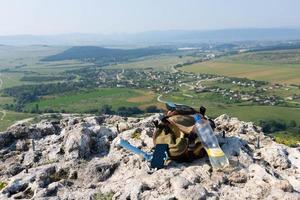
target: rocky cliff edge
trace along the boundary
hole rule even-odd
[[[198,159],[190,163],[171,162],[166,168],[149,173],[146,165],[142,158],[121,148],[116,143],[121,137],[145,151],[149,151],[153,148],[152,135],[155,129],[152,121],[158,118],[159,114],[144,118],[127,118],[116,116],[85,116],[63,115],[61,119],[53,120],[42,120],[38,123],[29,125],[19,124],[10,127],[6,132],[0,133],[0,199],[111,199],[177,199],[181,200],[198,199],[294,199],[300,200],[300,149],[278,144],[262,133],[260,128],[249,122],[243,122],[223,114],[215,119],[217,131],[226,130],[226,138],[218,134],[219,143],[230,161],[230,167],[222,171],[213,171],[207,158]]]

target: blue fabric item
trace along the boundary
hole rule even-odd
[[[136,154],[142,155],[145,159],[145,160],[149,161],[152,160],[152,154],[149,154],[136,147],[132,145],[126,141],[122,139],[121,139],[119,144],[124,148]]]

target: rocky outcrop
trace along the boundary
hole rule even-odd
[[[71,128],[65,131],[65,135],[62,148],[65,153],[65,157],[68,159],[88,158],[90,155],[92,143],[92,138],[91,140],[92,132],[86,127],[80,125],[82,124],[77,124]]]
[[[207,158],[198,159],[190,163],[179,163],[171,160],[166,168],[149,173],[147,163],[140,157],[120,148],[117,144],[120,138],[126,139],[132,144],[146,151],[151,151],[153,147],[152,136],[155,128],[152,122],[161,116],[156,114],[145,118],[126,118],[118,116],[83,116],[65,115],[58,121],[43,120],[36,124],[29,125],[19,124],[10,128],[5,132],[0,134],[0,189],[0,199],[110,199],[177,199],[181,200],[200,199],[300,199],[300,149],[278,144],[262,133],[261,129],[250,122],[243,122],[225,115],[218,117],[215,121],[217,126],[216,130],[219,143],[230,161],[230,166],[222,171],[213,171]],[[226,138],[220,132],[226,130]]]

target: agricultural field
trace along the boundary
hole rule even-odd
[[[261,80],[270,82],[274,83],[295,84],[300,85],[300,50],[286,50],[284,51],[269,51],[265,52],[245,53],[237,55],[224,57],[210,61],[195,64],[182,67],[181,70],[192,72],[201,73],[217,74],[226,76],[235,77],[247,78],[257,80]]]
[[[15,73],[7,73],[3,72],[5,73],[0,73],[0,78],[2,81],[2,87],[0,89],[3,88],[3,89],[6,88],[12,87],[25,84],[31,84],[31,82],[25,82],[21,81],[21,78],[25,75],[21,72]]]
[[[63,73],[69,70],[81,69],[86,67],[93,66],[93,63],[85,63],[78,61],[72,60],[68,61],[46,62],[41,62],[40,60],[45,57],[51,55],[61,52],[69,47],[51,46],[24,46],[20,47],[8,46],[0,46],[0,77],[1,81],[0,94],[2,89],[8,88],[21,85],[30,84],[37,84],[41,82],[52,82],[50,81],[44,81],[41,77],[41,81],[23,81],[22,78],[28,76],[42,77],[47,76],[58,76]]]
[[[277,50],[263,51],[250,53],[246,53],[233,56],[230,57],[230,61],[231,60],[238,63],[260,64],[292,64],[300,64],[300,49],[295,49],[291,50]],[[226,60],[226,57],[222,59]]]
[[[63,110],[70,113],[87,113],[92,110],[98,110],[104,105],[111,105],[113,110],[115,110],[121,106],[130,107],[136,106],[137,107],[146,108],[144,106],[157,105],[156,99],[156,95],[154,93],[141,90],[130,89],[116,88],[104,88],[93,90],[69,93],[62,95],[58,95],[54,96],[44,97],[38,101],[32,102],[26,105],[25,110],[30,111],[35,108],[38,103],[39,110],[43,110],[51,108],[55,111],[59,112]]]
[[[3,96],[2,91],[3,89],[26,84],[37,84],[37,82],[25,81],[21,81],[22,77],[23,77],[29,74],[31,75],[50,74],[56,73],[64,70],[58,70],[52,67],[53,63],[41,63],[39,60],[45,56],[54,54],[62,51],[67,48],[65,47],[35,46],[24,46],[20,47],[8,46],[0,46],[0,72],[0,92],[0,131],[4,131],[7,127],[13,124],[17,121],[35,116],[32,114],[24,113],[5,110],[2,109],[5,104],[10,104],[14,103],[14,99],[11,97],[7,97]],[[70,66],[64,65],[63,67],[66,68]],[[7,68],[10,72],[6,72]]]
[[[0,132],[6,130],[6,128],[12,125],[18,121],[23,120],[30,119],[28,118],[33,118],[35,116],[34,114],[24,113],[9,111],[5,111],[5,116],[3,117],[4,112],[0,111]]]
[[[189,65],[175,69],[175,65],[201,60],[205,55],[199,54],[181,53],[163,54],[138,58],[117,64],[112,64],[98,69],[96,64],[74,60],[45,62],[39,61],[44,57],[64,51],[67,47],[34,46],[30,47],[12,47],[0,46],[0,77],[1,81],[0,96],[0,131],[18,120],[38,116],[30,113],[56,112],[77,113],[97,113],[105,105],[109,105],[116,114],[120,114],[118,110],[121,107],[131,108],[136,107],[144,111],[152,105],[163,110],[164,104],[158,101],[157,96],[162,95],[160,100],[167,101],[189,105],[197,109],[202,105],[207,107],[207,116],[216,117],[225,113],[244,121],[252,121],[258,124],[262,120],[275,120],[287,123],[293,120],[300,126],[300,91],[298,85],[300,85],[300,50],[276,51],[245,53],[232,56],[226,56],[200,63]],[[2,89],[28,84],[45,84],[58,82],[71,83],[85,83],[79,87],[59,93],[40,93],[46,89],[50,90],[46,87],[41,91],[34,89],[26,91],[28,96],[35,94],[37,98],[25,102],[20,113],[4,110],[6,104],[16,104],[16,100],[1,93]],[[189,74],[183,71],[212,74],[234,77],[246,77],[250,79],[268,81],[269,83],[247,80],[239,80],[250,85],[245,85],[233,83],[234,78],[225,78],[214,76]],[[251,101],[240,101],[230,97],[234,95],[250,95],[253,100],[258,90],[263,92],[259,93],[261,99],[259,103]],[[289,138],[286,142],[294,140],[299,141],[299,137],[293,132],[278,132],[273,135],[278,140],[283,140],[285,135]],[[272,106],[263,103],[270,96],[280,99],[284,103],[277,103]],[[195,88],[204,86],[208,90],[196,93]],[[213,92],[214,87],[226,92]],[[284,83],[296,85],[276,85],[272,83]],[[19,88],[20,97],[25,90]],[[152,79],[143,79],[147,75]],[[53,87],[59,89],[58,84]],[[70,73],[69,70],[77,70]],[[252,86],[253,82],[257,86]]]
[[[226,82],[216,81],[204,81],[203,80],[202,85],[206,87],[215,87],[224,89],[228,89],[245,93],[254,93],[258,90],[264,90],[264,95],[269,96],[276,96],[281,98],[285,100],[286,103],[291,103],[289,104],[295,105],[299,104],[300,94],[300,90],[299,86],[283,85],[279,86],[275,86],[271,84],[267,84],[260,87],[245,87],[241,85],[234,84]],[[298,97],[292,100],[291,99],[292,97]]]
[[[106,69],[136,69],[153,68],[157,70],[168,70],[173,66],[177,64],[183,64],[183,63],[192,61],[196,59],[196,57],[186,56],[179,56],[175,54],[173,55],[167,55],[151,56],[143,58],[136,59],[125,63],[116,64],[114,65],[110,65],[103,68]]]
[[[28,73],[33,74],[39,74],[44,75],[61,73],[67,70],[78,69],[89,66],[94,65],[91,63],[85,63],[78,61],[74,60],[70,60],[53,62],[45,62],[39,61],[47,56],[53,55],[61,52],[67,49],[69,47],[59,46],[26,46],[22,47],[4,46],[0,46],[0,70],[9,69],[10,71],[17,72],[19,75],[23,73],[24,74]]]
[[[25,68],[29,66],[36,65],[39,60],[46,56],[58,53],[66,49],[68,47],[60,47],[54,46],[56,47],[48,46],[24,46],[20,47],[8,46],[0,46],[0,69],[9,68],[20,69]]]
[[[10,104],[14,102],[14,99],[12,97],[0,96],[0,109],[2,105],[6,104]]]
[[[268,120],[272,119],[277,120],[281,120],[287,123],[294,119],[300,125],[300,119],[299,114],[300,112],[300,108],[296,108],[273,106],[247,105],[239,104],[231,104],[225,103],[222,97],[215,94],[209,93],[201,93],[193,96],[193,98],[184,95],[179,93],[175,93],[173,94],[163,95],[161,99],[164,101],[172,101],[176,103],[189,105],[193,107],[198,110],[201,105],[205,106],[207,109],[207,115],[212,117],[216,117],[220,115],[225,113],[233,117],[237,117],[241,120],[246,121],[251,121],[257,123],[261,120]]]

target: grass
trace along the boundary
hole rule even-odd
[[[204,86],[209,87],[213,87],[213,86],[224,89],[228,89],[237,91],[254,92],[255,90],[255,88],[251,87],[245,87],[230,83],[223,83],[216,81],[203,81],[201,84]]]
[[[49,178],[51,182],[57,182],[63,179],[67,179],[69,175],[69,170],[67,169],[63,169],[59,170],[59,171],[52,174],[50,174]]]
[[[195,95],[194,94],[194,98],[188,98],[179,93],[164,95],[163,100],[173,101],[179,103],[186,104],[192,106],[197,109],[199,109],[200,105],[204,105],[207,109],[207,115],[214,118],[219,116],[222,114],[227,114],[232,117],[236,117],[240,120],[248,122],[249,121],[253,122],[258,125],[260,120],[279,120],[288,123],[293,120],[295,120],[297,124],[300,124],[300,108],[283,107],[275,106],[244,105],[240,104],[234,104],[218,103],[219,97],[215,96],[210,93],[203,93]],[[297,146],[300,142],[300,135],[289,131],[284,131],[282,132],[274,133],[273,135],[276,141],[276,142],[284,144],[290,146]]]
[[[278,96],[284,99],[285,99],[288,97],[296,96],[300,96],[300,90],[298,87],[292,86],[287,86],[279,88],[273,88],[272,89],[271,84],[268,85],[263,87],[267,89],[268,90],[264,92],[264,94],[270,96],[274,96],[272,95]],[[247,92],[255,92],[256,90],[255,88],[251,87],[245,87],[230,83],[223,83],[216,81],[206,81],[201,84],[207,87],[211,87],[213,86],[224,89],[228,89],[236,91]],[[300,99],[295,99],[293,100],[286,100],[288,104],[292,107],[294,107],[298,105],[296,104],[300,104]]]
[[[47,97],[35,102],[30,103],[25,106],[25,110],[29,111],[34,108],[38,104],[40,110],[51,108],[56,111],[64,110],[71,113],[84,113],[89,111],[93,109],[100,109],[104,105],[111,105],[114,110],[121,106],[130,107],[136,106],[140,106],[151,103],[156,103],[156,97],[153,93],[142,90],[129,89],[121,88],[101,88],[103,89],[98,89],[86,91],[76,92],[66,94],[57,96]],[[147,96],[147,98],[144,97]]]
[[[299,89],[295,87],[288,87],[284,88],[276,89],[272,91],[269,90],[268,92],[275,95],[283,97],[283,98],[288,97],[295,95],[299,95],[300,97],[300,89]]]
[[[281,83],[296,84],[300,85],[300,50],[288,50],[284,51],[273,51],[250,53],[245,53],[237,55],[220,58],[215,60],[186,66],[179,69],[195,72],[215,74],[237,77],[246,77],[252,79]],[[98,110],[101,106],[106,104],[111,105],[114,110],[121,106],[129,107],[134,106],[144,109],[148,106],[155,105],[160,108],[164,108],[164,105],[156,101],[157,94],[150,91],[120,88],[107,88],[76,92],[59,95],[43,97],[39,101],[28,103],[25,107],[26,111],[31,111],[38,104],[40,110],[51,108],[56,111],[64,110],[71,113],[84,113],[93,110]],[[51,76],[69,70],[87,67],[93,65],[90,63],[83,63],[79,61],[39,62],[41,58],[61,52],[69,47],[30,46],[24,47],[0,46],[0,70],[8,68],[17,72],[11,73],[1,72],[1,78],[3,81],[3,88],[26,84],[34,84],[30,82],[25,82],[20,80],[25,73],[30,74],[32,71],[36,75],[44,75]],[[211,93],[203,93],[197,94],[189,90],[189,87],[183,86],[180,92],[176,92],[166,95],[164,95],[162,99],[190,105],[197,108],[201,105],[207,106],[207,111],[209,116],[216,117],[224,113],[237,117],[241,120],[246,121],[252,121],[257,123],[261,120],[267,120],[271,119],[282,120],[288,122],[294,120],[300,125],[299,108],[282,107],[274,106],[265,106],[236,104],[226,99],[219,95]],[[198,57],[183,56],[180,58],[177,54],[145,57],[120,64],[103,67],[107,69],[116,68],[138,68],[143,69],[152,67],[157,70],[170,70],[171,66],[195,60]],[[24,113],[8,112],[4,119],[0,121],[0,131],[4,130],[16,121],[35,116],[35,115]],[[287,86],[290,88],[267,90],[267,94],[273,94],[284,98],[295,95],[300,95],[298,87]],[[208,86],[216,86],[229,89],[244,91],[253,91],[253,87],[246,88],[231,84],[226,84],[215,82],[203,82],[202,84]],[[293,139],[294,135],[281,133],[276,133],[275,137],[279,141],[288,135],[286,142],[291,143]],[[0,105],[14,103],[12,98],[0,96]],[[295,99],[292,103],[300,103],[300,99]],[[139,137],[138,133],[132,137]],[[3,114],[4,113],[0,113],[0,120]]]
[[[182,70],[187,71],[199,73],[203,73],[216,74],[228,76],[233,77],[247,78],[256,80],[260,80],[267,81],[275,83],[296,84],[300,85],[300,64],[296,66],[280,65],[268,65],[248,64],[244,64],[229,62],[224,62],[216,60],[217,61],[211,61],[200,63],[195,64],[183,67]]]
[[[37,123],[43,120],[46,120],[51,122],[52,121],[58,121],[62,119],[62,118],[61,114],[51,113],[53,114],[37,115],[29,122],[33,123]]]
[[[250,63],[255,64],[255,63],[276,64],[300,64],[300,49],[295,49],[291,50],[281,50],[265,51],[259,52],[245,53],[237,55],[231,56],[230,59],[236,62],[245,63]],[[223,59],[226,60],[226,58]]]
[[[20,80],[24,75],[24,73],[23,72],[19,72],[17,73],[1,73],[0,76],[1,80],[2,78],[3,83],[1,88],[0,89],[2,89],[16,86],[28,84],[32,84],[32,82],[27,81],[25,82]]]
[[[73,60],[56,62],[42,62],[39,60],[45,57],[56,54],[61,52],[65,50],[70,47],[64,46],[41,46],[35,45],[37,46],[0,46],[0,69],[9,69],[20,73],[20,74],[28,72],[33,72],[41,74],[48,75],[60,73],[68,70],[77,69],[85,67],[92,65],[91,63],[85,63],[78,61]]]
[[[291,120],[295,120],[297,124],[300,124],[300,119],[299,115],[300,111],[300,108],[296,108],[273,106],[246,105],[238,104],[234,104],[220,103],[219,97],[211,94],[212,93],[201,93],[197,95],[193,98],[186,97],[181,94],[175,94],[165,95],[161,99],[168,101],[172,101],[178,103],[186,104],[196,108],[197,109],[202,105],[207,108],[207,115],[212,117],[216,117],[222,114],[227,114],[233,117],[237,117],[241,120],[246,121],[251,121],[257,123],[261,120],[265,120],[269,119],[280,120],[284,121],[287,123],[291,121]]]
[[[112,200],[114,193],[112,192],[107,193],[103,193],[99,192],[100,193],[95,193],[92,199],[95,200]]]
[[[278,132],[271,134],[274,136],[275,140],[277,143],[281,143],[291,147],[294,147],[300,144],[300,134],[290,132],[286,131],[280,131],[282,132]]]
[[[45,75],[49,75],[53,74],[54,75],[70,70],[74,70],[83,68],[91,66],[92,65],[94,64],[89,63],[83,63],[79,61],[72,60],[70,61],[50,62],[39,62],[34,65],[25,68],[25,70],[29,70],[35,72]]]
[[[246,121],[251,121],[257,123],[261,120],[269,120],[267,119],[281,120],[287,123],[291,121],[292,120],[294,120],[298,123],[296,124],[300,123],[300,120],[299,115],[300,109],[298,108],[292,108],[273,106],[245,106],[231,105],[233,106],[229,106],[222,109],[214,108],[212,109],[212,113],[214,116],[219,115],[225,113],[229,114],[228,115],[237,117],[241,120]]]
[[[7,186],[7,183],[6,182],[2,182],[1,180],[0,185],[0,191]]]
[[[165,100],[172,101],[177,103],[186,104],[195,107],[199,107],[200,104],[212,107],[215,107],[221,105],[226,105],[224,104],[230,101],[228,100],[227,100],[222,96],[218,94],[208,92],[200,93],[195,93],[192,91],[185,91],[185,93],[181,92],[175,92],[165,95],[164,95],[162,99]],[[187,95],[191,95],[193,97],[191,97]]]
[[[139,140],[141,136],[141,132],[138,128],[133,134],[132,132],[131,138],[136,139],[138,139]]]
[[[0,88],[0,92],[3,89],[12,87],[17,86],[29,84],[38,84],[44,81],[42,81],[42,80],[38,82],[34,81],[23,81],[21,80],[22,78],[25,74],[26,73],[21,71],[19,72],[4,72],[0,73],[0,79],[2,80]],[[43,83],[58,82],[60,81],[58,81],[48,81],[46,82]],[[52,75],[51,73],[50,75]]]
[[[34,116],[33,114],[23,113],[8,111],[6,111],[6,115],[4,119],[2,120],[0,120],[0,131],[5,131],[6,129],[17,121],[32,117]],[[0,115],[2,118],[2,112]]]
[[[20,69],[25,68],[29,66],[34,65],[42,58],[46,56],[56,54],[65,50],[68,47],[48,46],[41,46],[35,45],[37,46],[0,46],[0,69],[8,68],[15,69]],[[23,65],[27,65],[28,66],[19,67]]]
[[[267,81],[275,83],[296,84],[300,85],[300,50],[297,51],[291,50],[289,55],[286,51],[273,51],[267,52],[268,56],[264,56],[266,52],[253,53],[249,53],[226,57],[210,61],[195,64],[182,67],[181,70],[199,73],[203,73],[216,74],[234,77],[245,77],[251,79]],[[288,61],[291,55],[298,57],[293,60],[289,63]],[[282,59],[275,59],[276,56]],[[285,56],[287,58],[281,58]]]
[[[8,104],[10,104],[14,102],[12,97],[10,97],[0,96],[0,108],[1,106],[1,105]]]

